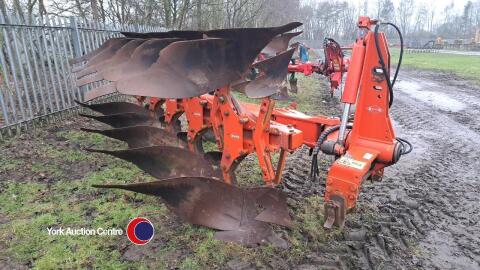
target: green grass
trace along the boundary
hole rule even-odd
[[[255,267],[264,268],[278,256],[292,264],[304,260],[306,254],[339,236],[337,232],[327,234],[323,229],[323,214],[322,198],[315,196],[305,198],[294,211],[295,226],[292,230],[276,229],[282,232],[292,245],[287,251],[266,245],[258,248],[249,248],[214,240],[214,230],[180,223],[157,198],[118,190],[106,190],[91,188],[92,184],[145,182],[153,179],[131,164],[102,154],[87,153],[81,148],[119,149],[126,145],[97,134],[78,132],[78,122],[53,133],[46,130],[38,130],[36,134],[23,135],[0,144],[0,267],[3,258],[9,258],[17,264],[36,269],[53,269],[57,268],[80,269],[90,268],[103,269],[135,269],[139,268],[172,269],[223,269],[228,261],[234,259],[249,263]],[[129,261],[122,256],[123,249],[131,244],[125,236],[92,237],[88,236],[48,236],[48,227],[96,228],[125,228],[129,220],[137,216],[144,216],[151,219],[157,232],[155,236],[156,244],[149,244],[144,248],[156,247],[147,251],[139,261]],[[317,91],[323,91],[317,78],[299,76],[300,93],[295,95],[299,111],[319,113],[322,109],[322,101]],[[237,175],[243,185],[258,185],[263,184],[257,158],[253,157],[240,165]],[[276,106],[288,106],[290,102],[278,102]],[[206,144],[207,150],[214,150],[216,145]],[[253,101],[239,94],[240,100]],[[81,164],[90,166],[83,170]]]
[[[471,56],[450,54],[438,53],[404,53],[402,66],[430,70],[436,70],[450,72],[458,76],[476,81],[480,81],[480,56]],[[399,53],[399,49],[392,49],[392,64],[396,64]]]
[[[328,86],[324,77],[319,78],[314,76],[306,77],[302,75],[297,75],[299,89],[298,93],[293,93],[289,92],[289,94],[296,106],[296,110],[312,115],[317,114],[328,114],[334,106],[338,103],[336,99],[330,100],[327,101],[332,103],[325,106],[325,100],[322,100],[318,93],[320,91],[326,93]],[[243,94],[237,92],[233,92],[233,95],[243,102],[246,102],[258,104],[262,101],[258,99],[249,98]],[[275,107],[278,108],[291,106],[293,101],[275,101]]]
[[[11,221],[0,224],[0,242],[8,247],[0,252],[0,257],[8,257],[20,263],[26,264],[36,269],[55,269],[59,267],[71,269],[91,268],[112,269],[127,269],[135,267],[135,263],[122,261],[117,247],[118,243],[118,238],[111,236],[99,237],[77,236],[49,236],[47,228],[51,227],[94,228],[120,228],[124,229],[128,221],[134,216],[145,215],[150,212],[166,214],[166,208],[158,203],[155,198],[141,195],[126,194],[118,191],[107,192],[92,188],[91,184],[108,183],[124,183],[140,178],[149,179],[137,168],[130,164],[118,161],[112,162],[113,166],[105,169],[88,173],[81,179],[77,180],[71,179],[62,166],[62,162],[76,162],[84,159],[84,152],[78,149],[74,150],[62,151],[50,145],[39,144],[39,149],[52,163],[43,165],[42,160],[20,169],[30,170],[33,174],[46,172],[55,174],[58,179],[52,183],[34,182],[18,182],[6,179],[0,183],[1,190],[0,197],[1,204],[0,209],[1,217]],[[21,164],[20,159],[1,164],[4,170],[19,169],[11,164]],[[94,160],[99,157],[91,156],[90,160]],[[138,201],[145,202],[140,205]]]

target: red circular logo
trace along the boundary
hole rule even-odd
[[[129,223],[127,227],[127,236],[129,240],[133,243],[137,245],[144,245],[146,244],[153,238],[154,234],[154,229],[153,224],[147,219],[142,217],[139,217],[132,219]]]

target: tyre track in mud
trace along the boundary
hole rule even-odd
[[[413,268],[436,269],[480,269],[480,217],[479,187],[480,151],[476,145],[480,140],[480,122],[477,118],[480,114],[480,88],[448,74],[429,72],[407,71],[402,74],[396,89],[395,101],[391,113],[397,136],[405,138],[413,143],[415,148],[413,153],[404,157],[396,164],[387,168],[382,182],[364,183],[356,211],[348,216],[343,238],[316,253],[311,265],[329,269],[409,269]],[[292,200],[302,200],[305,196],[316,194],[323,196],[325,177],[321,178],[321,184],[308,181],[310,162],[307,147],[289,157],[284,179],[285,185],[284,189]],[[323,162],[321,170],[326,173],[329,162]],[[411,90],[412,83],[420,85],[419,89]],[[439,97],[446,100],[434,100]],[[418,91],[423,91],[418,98]]]
[[[299,266],[294,266],[301,269],[406,269],[415,267],[418,261],[411,253],[411,244],[417,236],[411,232],[412,223],[409,218],[404,217],[409,208],[402,204],[387,203],[389,196],[381,188],[377,190],[376,186],[380,183],[373,185],[364,185],[358,209],[348,216],[344,232],[340,238],[325,244],[320,250],[312,253],[307,259],[309,263]],[[312,182],[309,177],[311,160],[308,147],[303,147],[288,157],[283,179],[284,184],[283,189],[289,196],[289,206],[294,209],[298,208],[305,202],[305,198],[312,195],[324,196],[326,174],[330,165],[334,161],[333,157],[323,155],[319,156],[320,178],[316,182]],[[326,102],[328,114],[339,115],[341,110],[336,102]],[[330,100],[326,96],[327,92],[320,91],[319,95],[325,100]],[[372,204],[372,201],[382,201],[378,203]],[[364,195],[369,192],[368,198]]]
[[[377,187],[378,183],[363,188],[362,195],[369,193],[367,199],[364,195],[359,202],[359,209],[348,215],[343,235],[334,242],[327,243],[321,251],[314,254],[310,265],[324,269],[402,269],[414,267],[419,261],[411,255],[411,244],[418,236],[410,231],[416,227],[408,215],[411,211],[409,206],[415,206],[406,200],[399,203],[393,203],[387,192],[383,192],[383,189],[393,189],[389,187]],[[292,164],[285,170],[284,185],[284,190],[294,202],[290,207],[294,208],[301,204],[305,197],[316,194],[323,196],[325,188],[325,176],[320,177],[320,182],[313,182],[309,180],[310,157],[306,147],[290,156],[288,164]],[[326,172],[332,159],[324,156],[325,162],[321,163],[321,171]],[[383,202],[371,204],[374,200]]]
[[[436,93],[442,100],[419,98],[416,92],[411,92],[400,82],[395,106],[392,112],[397,127],[416,147],[413,154],[387,172],[387,177],[399,181],[398,193],[400,197],[411,202],[417,208],[418,218],[413,215],[419,224],[424,236],[418,244],[427,256],[425,263],[426,268],[451,269],[480,269],[480,231],[479,216],[480,210],[479,195],[480,189],[479,185],[480,151],[477,146],[480,139],[480,133],[478,116],[480,116],[479,92],[480,88],[447,74],[428,72],[407,72],[400,78],[407,82],[420,85],[420,91]],[[445,101],[450,104],[438,104]]]

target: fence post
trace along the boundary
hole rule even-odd
[[[82,51],[80,41],[80,35],[77,24],[76,17],[72,16],[69,17],[70,21],[70,26],[72,33],[72,41],[74,58],[77,58],[82,56]],[[84,94],[86,91],[86,86],[82,86],[80,87],[79,88],[78,95],[79,100],[83,101],[84,99]]]
[[[75,59],[77,57],[81,57],[82,55],[80,44],[80,37],[79,33],[76,19],[74,16],[70,16],[70,26],[72,33],[73,45],[74,55]]]

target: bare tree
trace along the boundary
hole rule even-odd
[[[404,35],[408,35],[410,31],[411,20],[414,12],[414,1],[412,0],[401,0],[399,4],[399,6],[397,10],[397,18],[399,26],[402,31]]]
[[[453,1],[439,14],[424,5],[415,5],[415,0],[399,0],[397,7],[393,4],[393,0],[378,0],[374,1],[364,0],[357,4],[344,0],[158,0],[48,0],[48,11],[45,5],[45,0],[0,0],[0,9],[3,14],[13,11],[23,19],[30,18],[32,14],[43,16],[47,14],[54,14],[66,16],[74,15],[85,19],[114,24],[136,24],[162,26],[168,29],[207,29],[241,27],[254,27],[278,25],[293,21],[304,22],[302,38],[320,40],[327,36],[342,40],[354,38],[356,30],[356,21],[359,15],[376,17],[385,21],[395,21],[400,27],[404,35],[408,38],[414,38],[422,36],[434,37],[439,36],[454,38],[469,38],[480,25],[480,0],[470,0],[463,8],[462,12],[455,12]],[[438,14],[443,16],[440,20]],[[385,31],[391,31],[385,27]]]

